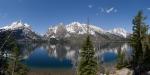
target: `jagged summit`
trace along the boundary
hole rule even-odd
[[[40,36],[40,38],[45,37],[42,39],[48,40],[46,39],[53,38],[67,38],[76,36],[77,37],[83,38],[85,36],[83,35],[87,33],[87,26],[88,28],[87,24],[78,22],[74,22],[64,25],[66,24],[61,23],[57,25],[53,26],[50,27],[46,33],[42,35],[42,36],[37,33],[33,31],[30,25],[21,21],[16,21],[12,23],[11,24],[4,27],[0,28],[0,32],[3,32],[9,30],[9,31],[13,31],[16,36],[18,37],[18,36],[22,39],[26,38],[33,39],[38,39]],[[116,28],[112,30],[105,30],[97,26],[93,25],[90,24],[89,27],[89,34],[94,37],[96,38],[96,37],[101,40],[109,40],[107,39],[111,40],[115,39],[116,41],[116,39],[120,40],[126,38],[129,34],[124,29],[120,28]]]
[[[73,22],[67,25],[66,26],[67,31],[71,33],[76,33],[83,34],[87,33],[87,24],[77,22]],[[93,35],[96,33],[94,32],[104,32],[104,30],[102,28],[94,26],[95,25],[89,25],[89,33]]]
[[[61,24],[63,23],[57,25],[53,27],[51,27],[49,28],[47,33],[45,34],[48,36],[49,36],[53,35],[54,37],[54,33],[55,35],[58,29],[59,31],[61,27],[63,27],[62,31],[66,31],[68,33],[80,34],[84,34],[87,33],[87,24],[82,23],[78,22],[72,22],[72,23],[65,25]],[[125,29],[121,28],[115,28],[112,30],[105,30],[97,26],[93,25],[89,25],[89,33],[92,35],[96,35],[96,33],[105,34],[109,34],[107,33],[111,34],[126,38],[128,34],[126,30],[125,32]],[[58,28],[59,26],[59,30]]]
[[[34,40],[41,39],[40,35],[33,31],[32,30],[31,26],[28,24],[21,21],[14,21],[16,22],[12,22],[11,24],[4,27],[0,28],[0,32],[3,33],[7,32],[8,31],[12,31],[12,33],[17,40],[31,40],[29,41]],[[0,37],[2,35],[1,33]]]
[[[27,28],[25,29],[30,29],[31,31],[31,26],[26,23],[24,23],[21,21],[14,21],[16,22],[12,22],[11,24],[1,28],[0,29],[11,30],[20,29]]]
[[[126,38],[128,35],[127,31],[125,29],[121,28],[113,28],[115,29],[108,31],[111,33],[122,36]]]

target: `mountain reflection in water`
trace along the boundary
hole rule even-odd
[[[25,64],[28,68],[33,69],[67,69],[75,69],[77,67],[79,55],[79,51],[81,47],[81,45],[67,44],[60,44],[52,45],[48,43],[39,43],[41,44],[34,43],[30,44],[24,43],[20,43],[20,45],[22,52],[22,60],[21,62]],[[131,47],[126,43],[105,43],[101,44],[95,44],[96,56],[98,56],[98,60],[100,64],[103,68],[107,68],[110,69],[115,67],[117,63],[118,53],[119,52],[124,52],[125,54],[125,60],[127,60],[131,59]]]

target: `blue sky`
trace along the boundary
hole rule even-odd
[[[31,25],[32,25],[33,30],[34,30],[40,33],[45,33],[50,26],[53,25],[63,22],[65,24],[72,23],[70,22],[77,21],[82,23],[86,23],[87,21],[87,17],[91,18],[90,19],[90,23],[98,26],[106,30],[111,29],[118,27],[124,28],[125,29],[130,32],[132,31],[132,20],[133,18],[136,14],[138,10],[143,10],[145,16],[147,16],[146,24],[150,24],[150,0],[0,0],[0,27],[2,27],[11,23],[14,21],[21,20]]]

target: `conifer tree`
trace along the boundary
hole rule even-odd
[[[141,75],[143,69],[143,65],[144,61],[143,62],[144,57],[145,47],[145,40],[147,33],[148,28],[144,21],[146,19],[143,15],[142,11],[139,11],[138,13],[133,20],[133,34],[131,38],[131,43],[133,47],[133,59],[131,63],[132,66],[130,67],[132,67],[134,71],[133,74],[136,75]]]
[[[20,63],[19,59],[20,53],[19,53],[20,51],[18,45],[17,47],[17,43],[15,39],[14,37],[13,39],[13,36],[10,31],[7,31],[0,34],[3,36],[0,36],[1,40],[0,38],[0,75],[26,75],[27,71],[27,68],[23,65]]]
[[[1,37],[0,35],[0,75],[6,75],[8,68],[8,55],[10,51],[11,46],[12,48],[12,44],[11,41],[13,40],[9,39],[8,38],[10,32],[8,31],[9,32],[4,32],[0,33]]]
[[[10,75],[27,75],[28,70],[26,66],[24,64],[20,63],[20,59],[19,55],[20,57],[20,52],[19,48],[15,43],[14,46],[12,49],[12,58],[10,62],[9,60],[9,64],[8,71]]]
[[[95,51],[92,44],[92,40],[91,42],[89,35],[86,39],[86,41],[85,41],[83,46],[80,52],[80,58],[78,66],[78,70],[77,75],[97,75],[98,69],[98,65],[95,54]]]

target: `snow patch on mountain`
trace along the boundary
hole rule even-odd
[[[88,28],[87,24],[76,22],[72,22],[72,23],[65,25],[62,24],[62,23],[53,27],[51,27],[49,28],[47,33],[46,34],[47,36],[51,36],[56,34],[58,29],[59,25],[62,25],[67,31],[67,35],[71,33],[72,35],[72,33],[75,34],[86,34],[87,32],[87,28]],[[112,34],[126,38],[128,35],[127,31],[123,30],[125,29],[119,28],[115,28],[112,30],[105,30],[101,28],[94,25],[89,25],[89,34],[94,35],[97,33],[106,34],[110,33],[111,34]]]
[[[113,30],[107,31],[109,32],[116,35],[119,35],[126,38],[128,35],[127,31],[125,29],[121,28],[114,28]]]
[[[67,25],[66,26],[67,31],[71,33],[74,33],[83,34],[87,33],[87,24],[82,23],[84,24],[82,24],[78,22],[73,22]],[[103,34],[104,30],[100,28],[93,25],[89,25],[89,33],[93,35],[96,33],[94,32],[102,32]]]
[[[16,21],[7,26],[0,28],[0,31],[4,31],[2,32],[7,31],[12,31],[16,37],[17,38],[20,40],[25,40],[26,39],[30,40],[35,39],[33,40],[37,39],[41,39],[42,36],[38,35],[40,34],[33,31],[32,30],[31,26],[29,24],[21,22],[22,21]]]
[[[21,29],[25,28],[31,30],[32,29],[31,26],[26,23],[22,23],[21,21],[17,21],[15,22],[14,22],[11,24],[7,26],[0,28],[1,29],[10,30]]]

